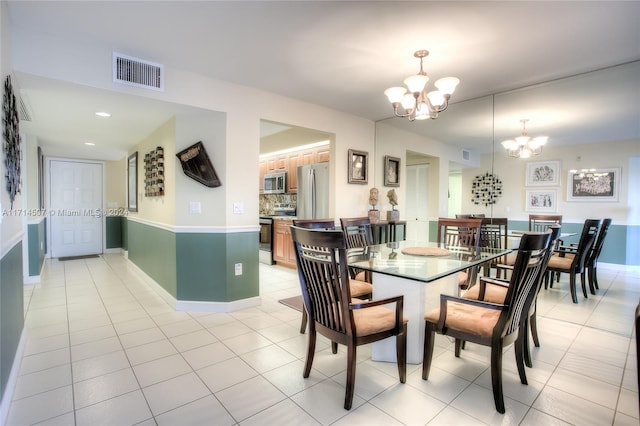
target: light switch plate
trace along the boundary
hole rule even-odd
[[[190,214],[201,214],[201,203],[196,201],[192,201],[191,203],[190,201],[189,210]]]
[[[233,213],[236,214],[244,214],[244,206],[242,202],[234,202],[233,205]]]

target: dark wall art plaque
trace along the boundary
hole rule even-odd
[[[17,105],[10,77],[8,75],[4,84],[3,109],[3,129],[6,175],[6,187],[9,194],[12,208],[16,196],[20,191],[21,182],[20,157],[21,159],[19,128],[19,122]]]
[[[208,187],[218,187],[222,185],[201,141],[200,141],[195,144],[176,154],[177,158],[179,159],[184,173],[191,178]]]

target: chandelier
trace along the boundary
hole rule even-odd
[[[519,121],[523,123],[523,128],[521,136],[517,137],[514,139],[506,140],[501,142],[502,146],[506,149],[509,156],[519,158],[528,158],[539,154],[542,152],[542,148],[546,143],[549,137],[545,136],[541,136],[533,138],[529,137],[526,131],[526,123],[529,119],[522,119]]]
[[[448,106],[449,100],[456,87],[459,83],[459,79],[454,77],[447,77],[437,80],[434,84],[438,90],[425,92],[425,87],[429,79],[426,73],[423,69],[423,59],[430,54],[427,50],[419,50],[414,53],[414,57],[420,58],[420,70],[417,74],[406,78],[403,83],[408,87],[392,87],[385,90],[384,93],[388,98],[393,107],[395,116],[408,118],[411,121],[428,119],[426,118],[436,119],[439,113],[445,110]]]

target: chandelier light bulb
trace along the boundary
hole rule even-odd
[[[384,93],[388,98],[389,102],[393,104],[402,102],[401,101],[403,96],[406,92],[406,88],[402,87],[392,87],[385,90]]]
[[[401,87],[391,87],[384,91],[386,95],[393,107],[395,116],[407,118],[411,121],[429,118],[433,119],[437,118],[439,113],[443,111],[448,107],[449,99],[460,81],[457,77],[447,77],[437,80],[434,85],[438,90],[431,91],[427,93],[425,89],[429,79],[426,72],[423,69],[423,59],[429,55],[428,50],[419,50],[414,53],[414,57],[420,59],[420,68],[417,74],[408,77],[403,81],[407,88]]]
[[[509,156],[517,158],[528,158],[540,154],[542,151],[542,146],[546,144],[548,137],[546,136],[541,136],[532,138],[527,134],[526,127],[526,123],[529,119],[522,119],[523,127],[521,135],[511,140],[506,140],[500,143],[506,149]]]

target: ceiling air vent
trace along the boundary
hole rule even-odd
[[[470,151],[463,149],[462,152],[462,159],[468,161],[470,160]]]
[[[160,91],[164,91],[164,69],[163,65],[124,55],[114,52],[113,55],[113,82]]]

